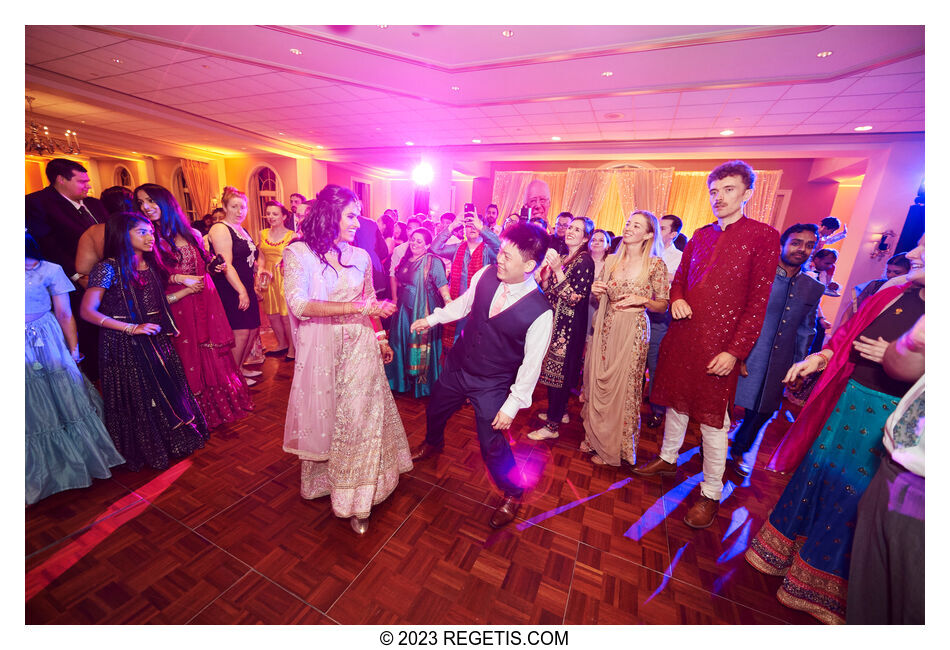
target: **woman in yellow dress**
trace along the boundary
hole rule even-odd
[[[263,259],[259,280],[259,290],[263,297],[264,308],[277,340],[277,349],[264,353],[268,356],[278,356],[285,355],[285,360],[292,361],[295,357],[295,349],[286,300],[284,296],[283,283],[282,257],[284,249],[295,236],[294,232],[285,227],[284,221],[291,213],[278,201],[268,201],[265,205],[265,218],[271,226],[261,231],[258,247]]]

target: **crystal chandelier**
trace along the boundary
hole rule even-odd
[[[65,154],[80,154],[81,152],[78,141],[78,134],[70,129],[65,132],[65,140],[56,140],[50,134],[47,126],[43,126],[40,133],[40,127],[35,121],[32,108],[32,101],[36,98],[29,96],[24,97],[28,104],[28,121],[25,148],[26,154],[51,155],[59,151]]]

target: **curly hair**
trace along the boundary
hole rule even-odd
[[[751,166],[740,160],[734,160],[720,164],[710,173],[707,179],[707,186],[711,186],[712,182],[734,175],[740,177],[747,190],[753,189],[756,175]]]
[[[344,209],[350,203],[359,203],[357,196],[349,189],[331,184],[323,188],[316,198],[303,203],[306,207],[304,220],[300,222],[298,235],[294,241],[303,241],[325,265],[330,266],[325,254],[331,250],[335,250],[342,266],[348,268],[353,267],[342,263],[341,252],[335,241],[340,237],[339,223]]]

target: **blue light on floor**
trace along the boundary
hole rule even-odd
[[[646,604],[665,589],[671,577],[676,565],[680,559],[685,549],[689,542],[688,542],[679,548],[669,566],[664,573],[662,581],[656,590],[645,600],[643,604]]]
[[[516,529],[523,530],[530,526],[535,525],[539,523],[598,497],[610,491],[621,488],[631,481],[633,478],[627,478],[613,484],[602,492],[569,503],[558,507],[535,516],[521,523],[517,524]]]
[[[740,533],[731,547],[722,553],[717,559],[717,563],[725,563],[743,553],[744,553],[748,545],[749,534],[752,522],[749,519],[744,525]]]

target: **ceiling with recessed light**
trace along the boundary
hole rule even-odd
[[[253,151],[322,158],[368,149],[464,145],[475,148],[499,145],[563,142],[612,142],[854,133],[860,126],[873,133],[924,131],[924,26],[175,26],[158,26],[26,26],[26,91],[38,121],[77,130],[84,143],[94,143],[104,151],[130,146],[155,155],[183,145],[196,155],[241,155]]]

